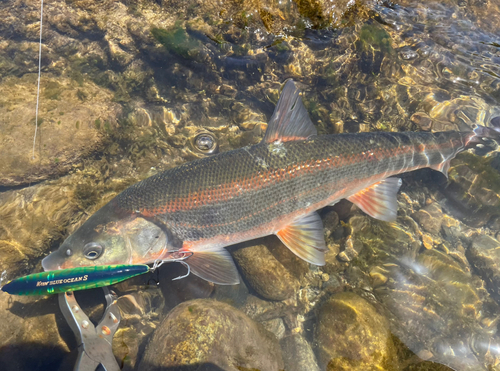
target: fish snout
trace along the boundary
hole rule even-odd
[[[50,254],[42,260],[42,266],[44,270],[45,271],[61,270],[61,267],[58,263],[58,259],[55,255],[56,253],[55,252]]]

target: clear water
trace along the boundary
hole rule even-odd
[[[500,5],[493,1],[418,1],[341,3],[273,1],[254,3],[197,1],[75,1],[45,3],[40,108],[35,158],[31,158],[35,119],[35,103],[38,60],[39,2],[0,2],[0,269],[5,280],[41,271],[41,260],[88,218],[128,185],[184,162],[261,141],[284,80],[292,77],[302,89],[304,102],[320,134],[369,131],[468,130],[476,123],[491,127],[500,123]],[[478,370],[500,370],[499,308],[500,300],[500,242],[500,175],[495,143],[488,143],[474,153],[464,153],[452,162],[448,180],[438,172],[423,170],[403,176],[397,223],[390,224],[373,220],[346,201],[321,211],[329,251],[326,267],[313,267],[297,259],[273,237],[228,248],[237,261],[243,280],[238,286],[216,286],[193,276],[173,282],[186,268],[176,263],[163,265],[158,271],[114,286],[123,318],[113,341],[113,353],[123,370]],[[19,297],[0,292],[0,370],[68,370],[74,366],[77,343],[59,308],[57,297]],[[77,293],[76,300],[94,323],[100,322],[105,303],[101,288]]]

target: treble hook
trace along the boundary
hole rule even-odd
[[[188,264],[185,262],[181,260],[178,261],[178,262],[185,266],[188,270],[187,274],[186,274],[182,276],[177,277],[171,280],[177,280],[188,277],[190,274],[190,268],[189,264]]]
[[[179,253],[184,255],[178,258],[168,259],[159,260],[161,259],[156,259],[153,264],[151,271],[155,271],[158,272],[157,269],[158,268],[165,263],[170,262],[178,262],[185,266],[188,270],[187,274],[177,277],[171,280],[177,280],[188,277],[190,274],[190,266],[184,261],[193,255],[193,252],[189,251],[185,251],[173,250],[174,251],[170,251],[170,253]],[[159,280],[150,279],[152,280],[157,284],[155,285],[159,285]]]

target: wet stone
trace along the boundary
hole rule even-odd
[[[82,86],[76,86],[72,80],[52,77],[45,75],[44,88],[41,93],[44,103],[40,105],[36,146],[33,159],[32,151],[33,141],[36,126],[33,104],[36,100],[36,76],[32,74],[19,78],[11,77],[1,80],[0,87],[0,143],[2,143],[2,160],[0,164],[0,185],[11,186],[36,182],[67,173],[75,165],[79,164],[89,155],[103,149],[105,142],[105,134],[116,126],[117,117],[121,111],[119,105],[112,101],[113,97],[111,92],[90,82],[82,83]]]
[[[282,302],[264,300],[252,295],[248,295],[247,299],[244,305],[241,309],[245,314],[254,320],[261,322],[283,317],[296,315],[301,309],[295,302],[280,301]]]
[[[315,340],[318,347],[317,351],[321,368],[328,370],[374,370],[378,369],[391,370],[397,370],[398,366],[395,349],[388,326],[387,320],[377,312],[373,306],[364,299],[353,293],[341,293],[333,296],[322,304],[318,310],[318,322],[315,335]]]
[[[238,371],[244,369],[251,369],[275,371],[282,370],[283,366],[281,351],[276,337],[238,310],[227,304],[210,300],[199,299],[182,303],[172,310],[160,325],[146,347],[144,357],[139,365],[140,370],[151,371],[170,370],[185,367],[216,366],[226,371]]]
[[[264,327],[264,328],[275,335],[277,339],[282,339],[285,334],[286,329],[283,320],[280,318],[276,318],[271,320],[261,322],[261,323]]]
[[[432,125],[432,120],[426,113],[422,112],[416,112],[411,116],[410,120],[415,123],[423,130],[430,130]]]
[[[4,292],[0,292],[0,315],[2,319],[0,323],[0,363],[2,370],[8,371],[29,370],[57,370],[62,358],[76,345],[73,334],[60,311],[56,295],[45,297],[12,296]]]
[[[442,211],[438,204],[434,202],[426,206],[412,215],[412,218],[416,220],[423,229],[428,232],[433,234],[438,235],[441,229],[443,218]]]
[[[241,248],[232,254],[240,268],[243,275],[249,284],[258,294],[267,299],[272,300],[283,300],[289,298],[294,295],[299,286],[297,279],[292,276],[288,271],[269,251],[266,246],[262,245]]]
[[[495,300],[500,303],[500,242],[489,236],[481,234],[473,238],[471,247],[466,252],[467,258],[474,267],[478,273],[486,283],[489,290]]]
[[[6,272],[7,278],[12,279],[33,269],[35,263],[50,247],[50,243],[61,238],[70,219],[78,209],[78,203],[72,190],[68,187],[72,181],[69,176],[63,178],[23,189],[18,191],[10,191],[0,194],[0,212],[2,219],[0,226],[0,272]]]
[[[266,239],[265,242],[266,246],[271,253],[286,269],[291,275],[298,279],[301,285],[306,284],[306,276],[309,271],[310,264],[300,258],[288,249],[278,238],[272,236]]]
[[[285,371],[321,371],[317,363],[316,358],[310,344],[299,334],[292,334],[281,339],[280,343],[283,354],[283,358],[285,365]]]

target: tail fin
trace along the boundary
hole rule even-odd
[[[471,148],[475,147],[480,144],[483,145],[491,144],[491,140],[492,141],[496,142],[497,146],[500,145],[500,128],[497,124],[491,127],[487,127],[479,125],[476,125],[476,127],[470,135],[468,139],[466,147]]]

